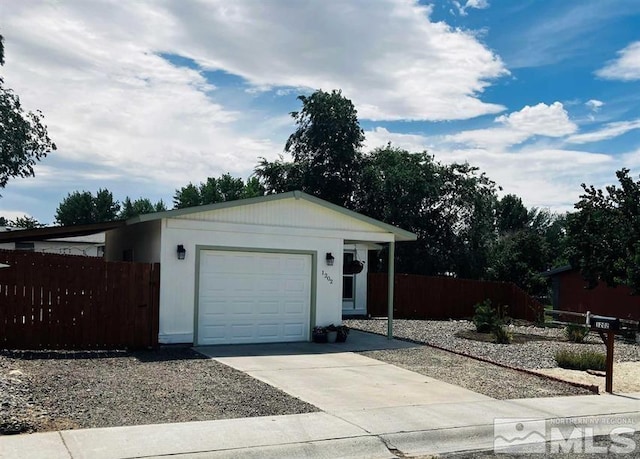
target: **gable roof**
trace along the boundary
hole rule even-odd
[[[187,216],[193,214],[237,207],[252,205],[281,200],[290,199],[303,200],[336,212],[353,219],[376,227],[385,232],[393,234],[396,241],[413,241],[418,238],[415,234],[337,205],[300,191],[289,192],[244,199],[199,206],[140,215],[127,220],[127,225],[157,220],[165,218],[175,218]]]

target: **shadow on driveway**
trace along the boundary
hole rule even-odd
[[[398,340],[389,340],[385,337],[380,335],[356,330],[351,330],[346,343],[314,343],[306,342],[263,344],[247,344],[200,346],[193,348],[199,352],[210,357],[268,356],[285,355],[303,355],[324,354],[395,349],[401,349],[421,347],[422,345]]]

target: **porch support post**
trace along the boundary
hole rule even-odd
[[[395,241],[389,242],[388,265],[388,319],[387,336],[389,340],[393,340],[393,320],[394,298],[394,291],[395,269]]]

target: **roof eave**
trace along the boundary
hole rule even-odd
[[[127,220],[126,223],[128,225],[166,218],[173,218],[196,213],[267,202],[291,198],[302,199],[332,210],[347,216],[372,225],[382,229],[394,235],[394,240],[398,242],[413,241],[417,240],[417,235],[408,231],[366,216],[316,197],[300,191],[291,191],[288,192],[243,199],[181,209],[177,209],[161,212],[140,215]]]

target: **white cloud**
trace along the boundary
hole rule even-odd
[[[546,207],[556,211],[566,211],[572,209],[581,192],[580,184],[584,182],[598,186],[602,185],[604,176],[608,179],[613,176],[614,171],[620,167],[620,162],[606,154],[547,148],[532,146],[519,151],[478,149],[449,149],[444,145],[434,151],[436,159],[445,162],[466,161],[482,170],[503,189],[502,194],[513,193],[521,197],[527,206]]]
[[[521,197],[527,206],[548,207],[556,211],[572,210],[574,203],[578,201],[581,191],[580,184],[584,182],[602,187],[613,176],[614,171],[627,164],[632,167],[640,164],[640,154],[636,153],[635,162],[631,161],[631,154],[621,158],[616,158],[606,154],[547,147],[540,144],[530,145],[516,151],[505,145],[497,146],[462,148],[453,147],[445,141],[439,141],[434,137],[396,133],[379,127],[366,133],[368,147],[383,146],[390,141],[395,146],[416,152],[425,150],[434,155],[436,160],[444,163],[461,162],[468,162],[483,171],[503,189],[502,194],[513,193]]]
[[[592,143],[617,137],[635,129],[640,129],[640,119],[635,119],[637,120],[616,122],[606,124],[604,128],[596,131],[586,133],[578,134],[571,136],[567,139],[567,142],[578,144]]]
[[[446,137],[447,141],[478,147],[505,147],[519,144],[534,136],[561,137],[575,132],[578,126],[569,119],[568,113],[560,102],[555,102],[550,105],[540,103],[534,106],[526,106],[519,111],[497,117],[494,121],[502,126],[482,129],[464,131]]]
[[[588,108],[594,112],[597,112],[604,104],[605,103],[601,101],[596,99],[589,99],[585,104]]]
[[[258,155],[272,158],[281,152],[291,121],[265,119],[272,109],[229,109],[223,87],[211,86],[200,69],[215,70],[244,78],[248,90],[263,91],[272,88],[285,96],[288,89],[341,88],[357,107],[361,119],[459,120],[504,110],[502,106],[481,101],[479,97],[492,80],[508,73],[501,60],[472,34],[430,20],[431,8],[410,0],[331,2],[271,2],[237,1],[167,2],[154,1],[126,2],[69,0],[64,2],[10,2],[2,6],[7,63],[2,69],[7,84],[19,94],[26,109],[40,108],[45,114],[50,134],[60,149],[53,154],[64,161],[65,167],[91,171],[74,183],[77,188],[97,174],[105,180],[126,176],[131,182],[160,183],[173,187],[228,171],[245,178],[255,167]],[[44,167],[49,160],[37,166],[33,186],[41,186],[61,175],[74,176],[71,170]],[[201,68],[177,67],[160,55],[178,55],[194,60]]]
[[[627,81],[640,80],[640,41],[636,41],[619,51],[617,59],[610,61],[601,69],[595,72],[597,76],[607,79]]]
[[[546,207],[556,211],[572,211],[574,203],[578,201],[581,192],[580,183],[584,182],[600,186],[613,177],[614,171],[625,165],[640,164],[640,159],[636,158],[636,162],[632,164],[629,157],[617,159],[606,154],[531,146],[516,152],[509,149],[471,148],[452,148],[448,144],[436,144],[433,138],[406,135],[385,131],[376,133],[383,146],[385,140],[391,140],[394,145],[413,151],[427,150],[434,155],[436,160],[444,163],[467,162],[478,167],[503,188],[502,194],[513,193],[521,197],[527,206]],[[368,141],[371,132],[366,132]],[[403,146],[402,141],[409,142]]]
[[[624,167],[636,170],[640,169],[640,147],[634,151],[623,154],[621,158],[621,161]]]
[[[360,117],[375,120],[413,119],[418,120],[443,120],[462,119],[503,111],[502,105],[481,102],[478,97],[492,80],[508,73],[500,59],[471,33],[451,28],[446,23],[430,21],[431,7],[421,6],[416,1],[394,0],[335,2],[257,2],[248,0],[233,2],[211,2],[186,6],[182,3],[168,3],[168,13],[174,22],[162,44],[169,46],[171,51],[189,56],[205,68],[222,70],[242,77],[258,88],[279,87],[298,87],[330,89],[340,88],[358,107]],[[382,23],[384,27],[371,27]]]
[[[139,182],[160,182],[173,187],[228,171],[244,177],[255,167],[257,156],[274,156],[283,146],[249,131],[241,132],[236,127],[243,114],[227,109],[215,101],[218,91],[196,70],[172,65],[156,53],[165,49],[161,40],[164,29],[170,28],[176,19],[160,9],[153,10],[141,3],[66,2],[59,4],[16,3],[2,7],[8,10],[3,31],[6,48],[5,82],[19,94],[25,107],[42,109],[51,134],[59,149],[50,156],[66,160],[65,166],[82,168],[86,171],[76,184],[102,177],[105,182],[124,176]],[[74,175],[73,171],[57,169],[47,160],[36,169],[37,179],[29,182],[40,185]]]
[[[390,143],[395,147],[401,148],[413,152],[430,150],[432,143],[425,136],[418,134],[407,134],[391,132],[385,128],[381,127],[376,127],[372,130],[364,132],[366,139],[363,147],[364,151],[370,151],[376,148],[383,147]]]
[[[18,218],[28,217],[32,217],[33,216],[23,211],[6,209],[0,209],[0,216],[5,218],[8,220],[14,220]]]
[[[469,0],[463,5],[457,1],[453,1],[453,3],[456,7],[460,15],[464,16],[468,15],[467,9],[471,8],[474,9],[485,9],[490,6],[487,0]]]

